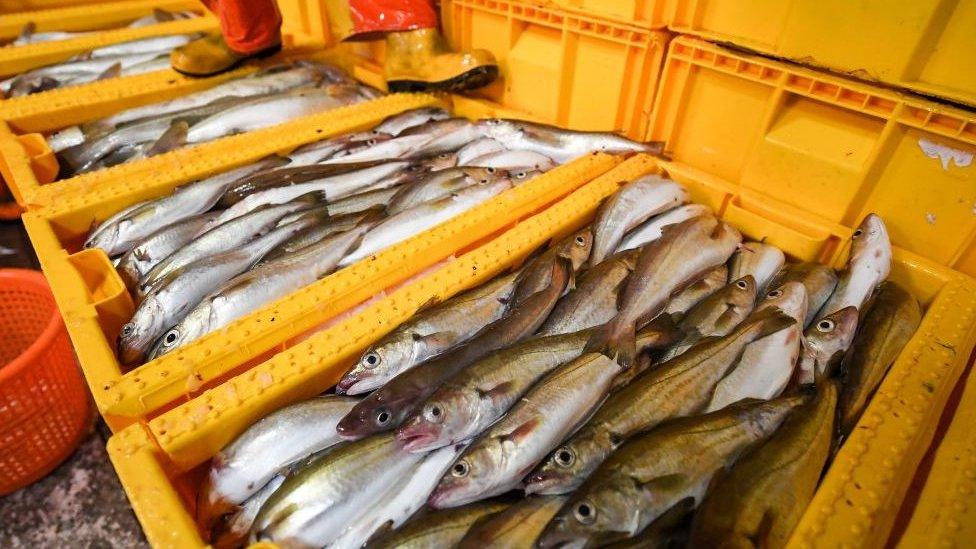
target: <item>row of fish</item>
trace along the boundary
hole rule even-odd
[[[170,100],[128,109],[99,120],[66,128],[47,137],[48,144],[58,157],[62,178],[163,153],[188,144],[196,144],[235,134],[256,130],[325,111],[378,97],[381,92],[357,83],[341,70],[329,65],[300,60],[266,68],[252,74],[227,81],[207,89]]]
[[[888,278],[892,252],[883,221],[871,213],[852,235],[848,265],[839,273],[816,263],[788,263],[783,252],[768,244],[748,241],[704,206],[692,204],[684,186],[654,174],[626,184],[602,205],[593,224],[551,245],[515,271],[421,311],[371,347],[339,382],[335,393],[286,407],[260,420],[216,455],[198,499],[198,517],[218,547],[265,540],[287,547],[557,547],[783,546],[810,500],[833,450],[853,427],[876,388],[921,321],[918,300]]]
[[[0,82],[0,90],[7,97],[19,97],[65,86],[82,84],[113,77],[135,75],[169,68],[171,50],[201,36],[195,34],[162,35],[112,44],[96,48],[74,56],[62,62],[41,67],[10,77]],[[10,44],[15,46],[75,38],[88,33],[76,32],[35,32],[34,25],[28,24],[17,39]],[[138,28],[158,23],[196,17],[194,12],[171,12],[157,9],[151,14],[133,21],[125,28]]]
[[[524,122],[452,118],[441,108],[424,108],[393,116],[369,131],[344,135],[303,146],[285,157],[275,156],[177,188],[172,194],[130,206],[105,220],[93,230],[84,246],[103,249],[114,261],[137,306],[132,319],[121,328],[117,351],[122,364],[135,365],[174,350],[324,276],[429,229],[553,167],[596,149],[622,153],[650,150],[654,147],[606,134],[574,132]]]

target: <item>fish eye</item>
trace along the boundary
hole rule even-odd
[[[818,331],[825,333],[830,333],[835,327],[835,321],[828,319],[824,319],[818,322],[817,327]]]
[[[424,414],[427,419],[432,422],[438,422],[442,419],[443,413],[443,409],[439,406],[435,404],[430,404],[425,407]]]
[[[767,294],[767,298],[772,299],[778,298],[782,296],[783,294],[782,290],[778,289],[771,291]]]
[[[175,328],[167,332],[163,340],[163,345],[170,346],[176,343],[176,342],[179,337],[179,330]]]
[[[392,418],[390,413],[382,409],[377,412],[376,418],[376,422],[378,426],[384,426],[389,423]]]
[[[527,175],[527,173],[523,171],[521,171],[515,173],[515,177],[519,179],[525,178]]]
[[[578,522],[585,524],[590,524],[594,522],[596,517],[596,509],[587,502],[584,501],[578,504],[573,510],[574,516]]]
[[[134,326],[132,323],[128,323],[123,326],[121,330],[121,335],[124,336],[128,336],[132,334],[134,330]]]
[[[564,447],[557,450],[554,457],[554,460],[556,464],[562,467],[569,467],[573,465],[575,461],[575,453],[568,448]]]
[[[575,243],[580,246],[585,246],[586,244],[586,238],[581,235],[577,235],[575,239]]]
[[[375,352],[370,352],[363,356],[362,363],[368,368],[373,368],[381,363],[381,357]]]
[[[492,167],[487,167],[489,168],[486,168],[487,173],[492,174],[496,173],[496,169]]]
[[[748,283],[744,280],[739,280],[735,282],[736,286],[736,287],[742,290],[744,290],[748,288]]]
[[[859,237],[863,234],[863,230],[859,228],[860,229],[855,230],[852,237],[853,238],[855,239]]]
[[[468,475],[470,469],[468,463],[462,460],[455,463],[451,470],[451,474],[455,477],[462,478]]]
[[[438,155],[438,158],[442,159],[446,159],[449,158],[450,155],[447,153],[442,153]]]

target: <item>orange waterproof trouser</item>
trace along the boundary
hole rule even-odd
[[[246,54],[253,53],[275,45],[281,42],[280,30],[282,19],[275,0],[202,0],[206,7],[218,17],[225,40],[229,47],[236,52]]]
[[[437,13],[433,5],[433,0],[326,0],[325,4],[334,36],[338,41],[369,34],[393,31],[400,31],[436,27],[438,22]]]

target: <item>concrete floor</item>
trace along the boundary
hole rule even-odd
[[[106,454],[105,445],[109,432],[105,425],[99,424],[75,453],[45,478],[17,492],[0,498],[0,548],[129,548],[146,547],[147,543]],[[0,225],[0,267],[39,268],[20,223],[3,221]]]

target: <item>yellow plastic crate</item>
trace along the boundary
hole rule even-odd
[[[206,10],[198,0],[122,0],[116,2],[86,6],[55,7],[48,9],[7,14],[0,18],[0,42],[15,39],[27,24],[35,24],[37,32],[63,31],[79,32],[122,27],[143,16],[151,14],[155,8],[171,11],[192,11],[202,14]]]
[[[852,75],[858,78],[878,81],[976,106],[976,59],[972,54],[976,49],[976,0],[945,2],[937,0],[834,0],[815,2],[796,0],[675,0],[668,26],[675,32],[694,34],[712,40],[726,42],[767,54]]]
[[[974,273],[971,232],[976,228],[976,176],[963,158],[976,142],[974,115],[841,78],[729,50],[694,38],[683,37],[673,40],[657,97],[649,138],[665,140],[676,179],[710,177],[724,182],[733,194],[723,216],[754,238],[760,236],[795,257],[843,266],[847,238],[862,217],[873,210],[883,216],[896,249],[892,278],[908,286],[928,307],[923,324],[885,380],[856,429],[840,451],[793,537],[798,546],[876,546],[884,543],[915,470],[931,440],[942,409],[975,344],[976,281],[939,264]],[[930,158],[930,142],[960,156]]]
[[[85,193],[62,197],[56,207],[38,209],[23,216],[25,226],[59,305],[98,408],[115,431],[219,382],[227,373],[244,370],[299,335],[448,256],[484,238],[571,191],[611,167],[616,161],[607,155],[589,156],[539,177],[425,233],[341,271],[264,308],[230,327],[125,373],[112,352],[119,329],[133,310],[132,301],[106,255],[98,250],[80,250],[80,244],[91,225],[130,204],[170,192],[175,186],[334,134],[363,129],[396,112],[436,103],[431,95],[392,95],[364,104],[331,111],[268,130],[263,130],[163,155],[148,171],[134,172],[131,177],[99,182]]]
[[[115,3],[119,0],[0,0],[0,14],[13,14],[21,12],[36,11],[57,8],[68,6],[81,6],[94,7],[104,4]]]
[[[447,38],[457,48],[483,48],[492,52],[498,60],[501,75],[498,81],[476,95],[510,111],[519,111],[535,119],[574,129],[616,131],[631,137],[640,137],[645,131],[669,34],[628,24],[609,21],[579,12],[540,7],[518,0],[443,0],[441,21]]]
[[[976,431],[973,427],[976,423],[976,377],[970,373],[965,381],[963,393],[943,439],[938,445],[931,468],[924,479],[924,486],[913,509],[903,509],[903,515],[907,512],[910,519],[902,535],[890,540],[890,545],[908,548],[915,547],[969,547],[976,538],[976,523],[973,519],[976,511]]]
[[[666,0],[529,0],[533,4],[545,7],[558,7],[564,10],[576,13],[581,13],[591,16],[597,16],[611,20],[629,23],[645,28],[664,29],[667,23],[668,8]]]
[[[82,52],[110,44],[156,36],[213,31],[219,28],[218,19],[208,14],[201,17],[161,23],[138,28],[126,28],[107,30],[71,39],[0,48],[0,76],[8,76],[27,71],[42,66],[62,61]]]
[[[709,205],[751,238],[772,240],[794,258],[813,259],[835,255],[834,266],[842,266],[847,251],[832,251],[826,240],[818,247],[811,247],[808,239],[773,221],[761,218],[737,218],[732,184],[675,162],[659,162],[641,155],[623,163],[546,210],[428,276],[402,288],[357,314],[181,405],[159,415],[145,424],[133,425],[114,435],[108,443],[109,455],[151,544],[158,546],[200,546],[204,543],[194,521],[196,493],[207,460],[250,424],[279,407],[313,396],[333,385],[361,351],[411,316],[416,309],[432,298],[445,299],[483,281],[521,260],[528,252],[552,236],[565,234],[588,222],[601,198],[613,193],[621,181],[655,171],[658,166],[689,188],[695,201]],[[947,354],[945,348],[971,349],[976,341],[973,324],[976,301],[976,281],[901,250],[896,250],[892,277],[919,296],[927,310],[923,324],[889,374],[856,430],[837,456],[792,541],[791,546],[855,546],[872,545],[858,528],[872,528],[864,522],[884,520],[890,505],[900,501],[898,477],[911,477],[912,459],[906,454],[921,454],[926,444],[924,426],[931,423],[969,354]],[[851,231],[842,229],[830,236],[847,240]],[[822,227],[827,233],[837,227]]]

